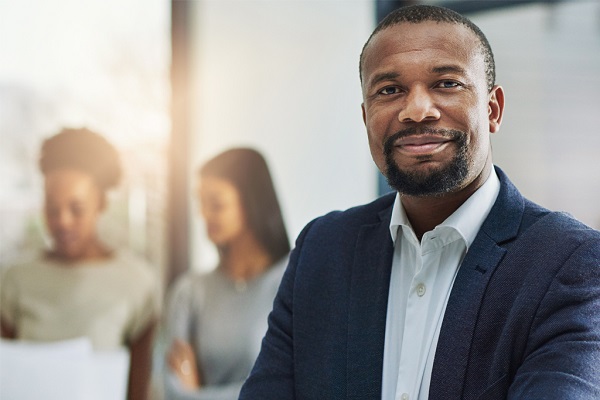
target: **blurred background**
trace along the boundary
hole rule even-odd
[[[467,14],[486,34],[495,53],[498,82],[506,88],[507,104],[502,130],[493,137],[494,162],[503,168],[526,196],[548,208],[567,211],[593,227],[600,228],[600,136],[597,123],[600,101],[600,1],[379,1],[357,0],[231,0],[176,1],[154,0],[0,0],[0,268],[22,260],[47,245],[47,236],[41,216],[42,181],[36,165],[41,141],[65,126],[86,126],[103,134],[120,148],[127,178],[115,193],[102,223],[101,236],[115,247],[128,247],[149,260],[166,283],[189,267],[203,272],[215,267],[216,256],[204,233],[196,202],[196,168],[207,158],[230,146],[252,146],[262,152],[269,162],[291,238],[295,237],[306,223],[325,212],[367,202],[387,190],[371,160],[360,110],[362,99],[358,76],[358,57],[377,20],[393,8],[408,3],[441,4]]]

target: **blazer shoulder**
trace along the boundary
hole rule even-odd
[[[595,240],[600,240],[600,231],[596,230],[573,217],[571,214],[564,212],[549,212],[540,222],[543,226],[545,232],[551,232],[561,236],[572,236],[580,241]]]
[[[309,222],[303,229],[296,241],[297,245],[307,240],[311,242],[317,242],[322,245],[324,241],[328,243],[334,242],[339,243],[347,243],[351,238],[355,237],[363,226],[372,225],[389,224],[391,217],[391,213],[395,198],[395,193],[388,193],[367,204],[356,206],[343,211],[337,210],[318,217]]]
[[[594,248],[600,249],[600,232],[588,226],[571,215],[565,212],[547,211],[538,208],[537,212],[530,213],[526,213],[524,219],[530,219],[534,221],[521,232],[527,235],[519,235],[516,242],[521,242],[521,238],[527,236],[534,242],[531,246],[535,248],[552,246],[554,254],[566,252],[571,252],[585,243]]]
[[[342,211],[336,210],[315,219],[314,222],[315,227],[334,226],[338,228],[347,227],[345,228],[359,227],[366,224],[377,224],[390,219],[393,205],[397,194],[393,192],[384,195],[367,204],[359,205]]]

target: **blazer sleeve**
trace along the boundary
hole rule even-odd
[[[295,249],[291,252],[288,265],[275,298],[272,310],[268,318],[268,329],[261,346],[261,350],[253,368],[240,393],[239,400],[290,400],[295,398],[294,383],[293,305],[296,270],[301,255],[304,239],[312,224],[306,226],[297,239]]]
[[[597,231],[592,237],[582,243],[570,254],[565,256],[565,261],[548,288],[536,314],[529,337],[524,360],[509,388],[507,399],[540,399],[544,398],[589,400],[600,399],[600,240]],[[561,257],[561,254],[550,254],[549,257]]]

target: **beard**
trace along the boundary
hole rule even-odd
[[[384,144],[384,151],[386,166],[386,171],[385,175],[390,186],[402,194],[414,196],[438,196],[452,191],[461,185],[467,177],[469,168],[469,158],[467,152],[467,133],[457,130],[422,128],[411,127],[397,132],[386,140]],[[438,168],[421,171],[400,170],[393,157],[395,142],[400,138],[423,133],[434,134],[453,140],[457,146],[457,152],[453,159],[447,164]],[[431,158],[428,154],[417,158],[425,162]]]

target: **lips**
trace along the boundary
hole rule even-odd
[[[442,136],[436,135],[425,134],[423,135],[409,136],[400,138],[395,141],[394,146],[396,148],[403,152],[418,155],[428,154],[439,151],[452,141],[450,138]]]
[[[75,243],[76,243],[78,239],[78,235],[72,232],[62,231],[63,232],[58,232],[54,235],[54,239],[56,243],[62,247],[66,247],[71,246]]]

